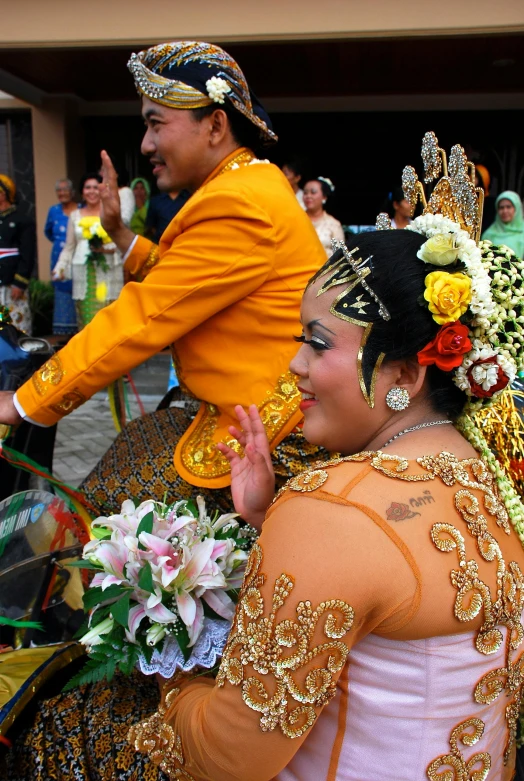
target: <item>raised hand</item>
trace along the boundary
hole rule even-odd
[[[107,152],[103,150],[101,154],[101,170],[103,181],[100,187],[101,200],[100,205],[100,216],[102,226],[123,254],[127,251],[134,237],[133,232],[122,222],[117,173]]]
[[[240,404],[234,408],[241,428],[230,427],[229,432],[243,448],[245,456],[241,457],[234,450],[221,442],[216,446],[230,463],[232,478],[231,488],[235,508],[244,520],[259,529],[261,528],[267,508],[273,498],[275,490],[275,480],[268,440],[256,406],[251,404],[247,413]]]

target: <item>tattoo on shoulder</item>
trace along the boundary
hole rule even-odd
[[[435,501],[429,490],[424,490],[422,496],[409,498],[409,503],[393,502],[391,504],[387,509],[386,514],[387,520],[400,521],[421,515],[421,513],[414,508],[423,508],[426,504],[430,504]]]

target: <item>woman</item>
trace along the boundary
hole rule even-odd
[[[131,183],[131,187],[135,200],[135,210],[131,219],[129,226],[134,233],[138,235],[144,236],[146,229],[146,219],[151,189],[147,179],[140,177],[136,177]]]
[[[482,238],[487,239],[495,244],[508,246],[511,249],[520,257],[524,257],[524,223],[522,203],[519,195],[513,191],[508,190],[501,193],[497,198],[495,204],[497,215],[493,224],[483,233]]]
[[[88,173],[81,179],[82,208],[72,211],[67,232],[66,242],[53,272],[53,279],[60,281],[72,279],[72,296],[76,303],[78,324],[80,329],[91,320],[99,309],[117,298],[123,284],[122,257],[101,226],[100,219],[100,197],[99,186],[101,179],[98,173]]]
[[[59,203],[50,207],[44,230],[45,236],[52,242],[51,263],[52,272],[65,245],[68,222],[70,216],[77,206],[73,198],[74,191],[72,182],[68,179],[61,179],[56,182],[55,190]],[[65,281],[53,281],[54,295],[53,326],[53,334],[60,335],[70,335],[75,333],[77,329],[75,305],[72,296],[72,280]]]
[[[32,329],[31,314],[27,290],[34,265],[35,257],[34,225],[22,214],[15,203],[16,187],[11,178],[0,173],[0,305],[8,308],[14,325],[30,335]]]
[[[339,241],[344,241],[344,233],[341,223],[325,211],[324,207],[329,197],[335,190],[333,183],[329,179],[321,177],[307,181],[304,187],[304,203],[307,214],[311,220],[328,257],[332,254],[332,249],[331,242],[333,238]]]
[[[56,773],[58,757],[92,769],[112,752],[100,778],[166,778],[200,781],[417,781],[445,778],[511,780],[514,766],[514,730],[524,683],[520,656],[523,650],[524,564],[524,509],[472,419],[459,419],[469,402],[479,406],[500,392],[524,363],[524,330],[517,327],[512,349],[492,347],[500,336],[490,331],[506,327],[495,304],[509,300],[522,311],[522,263],[514,264],[496,249],[485,248],[485,258],[458,224],[429,215],[417,218],[408,229],[361,234],[332,256],[311,281],[303,297],[301,346],[291,365],[303,395],[304,433],[310,442],[344,454],[293,478],[266,512],[274,485],[268,447],[256,408],[237,409],[242,430],[229,429],[246,453],[243,458],[224,444],[218,449],[231,460],[235,509],[263,531],[249,559],[235,619],[217,678],[177,676],[163,685],[161,706],[154,715],[130,729],[129,741],[163,771],[132,758],[122,742],[123,722],[131,723],[145,707],[144,682],[101,684],[44,703],[33,729],[26,732],[11,761],[11,781],[18,779],[16,758],[34,779],[46,753],[57,760],[45,767]],[[486,268],[507,264],[507,282],[498,274],[491,283]],[[90,711],[90,721],[78,715]]]

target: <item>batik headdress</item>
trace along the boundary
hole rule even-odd
[[[132,55],[127,65],[134,78],[137,91],[159,104],[178,109],[194,109],[228,102],[258,128],[262,140],[270,143],[278,140],[272,128],[270,119],[262,105],[250,89],[242,71],[234,59],[218,46],[204,42],[182,41],[161,44]]]

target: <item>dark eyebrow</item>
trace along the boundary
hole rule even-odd
[[[150,119],[153,117],[157,117],[161,118],[163,116],[160,112],[153,108],[146,110],[142,115],[145,121],[146,120]]]
[[[310,321],[307,325],[307,328],[310,329],[314,326],[319,326],[333,335],[337,335],[332,331],[324,325],[323,325],[319,319],[318,319]]]

